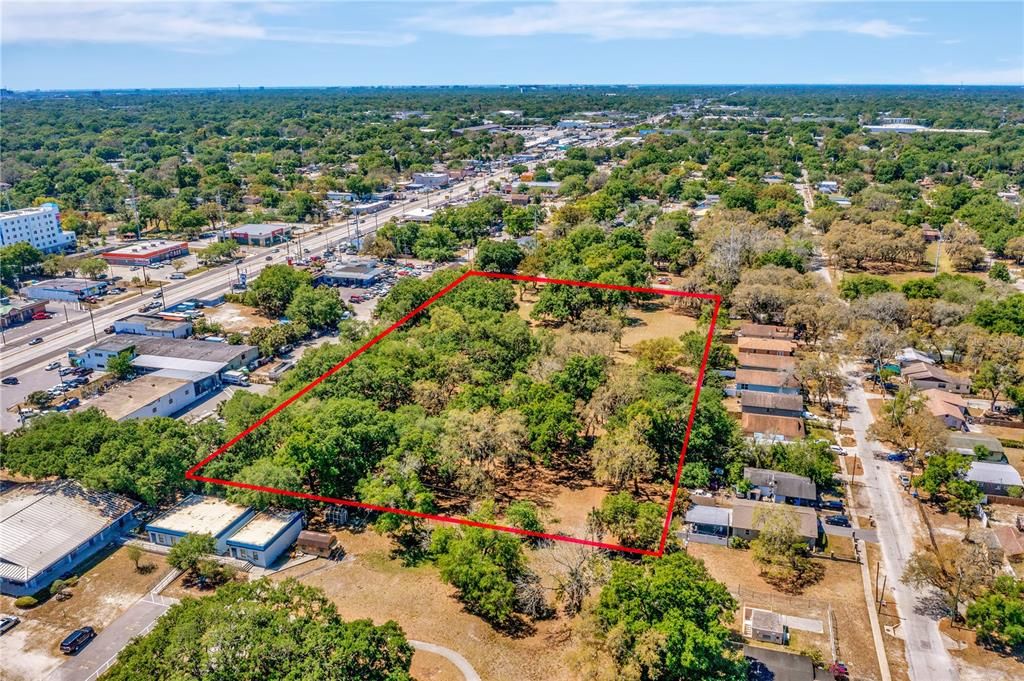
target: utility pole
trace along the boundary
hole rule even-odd
[[[98,340],[98,336],[96,330],[93,314],[93,310],[92,305],[87,303],[87,308],[89,315],[92,331],[94,338],[94,342]],[[62,382],[63,385],[63,379]]]

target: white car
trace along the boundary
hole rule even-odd
[[[834,453],[841,455],[843,455],[846,453],[844,448],[838,445],[830,445],[829,450]]]

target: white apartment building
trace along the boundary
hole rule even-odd
[[[74,248],[76,241],[75,232],[61,231],[58,206],[52,203],[47,203],[37,207],[4,212],[0,213],[0,247],[20,242],[25,242],[46,253],[60,252]]]

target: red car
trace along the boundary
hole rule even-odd
[[[54,316],[52,314],[45,312],[38,312],[32,315],[32,320],[45,320],[50,319]]]

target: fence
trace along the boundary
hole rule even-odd
[[[1021,507],[1024,507],[1024,498],[1019,498],[1000,495],[987,494],[987,499],[989,504],[1004,504]]]

